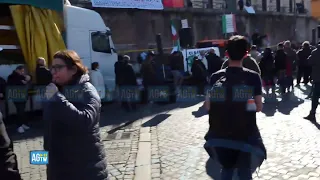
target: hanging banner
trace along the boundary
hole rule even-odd
[[[93,7],[108,8],[131,8],[136,9],[155,10],[163,10],[164,8],[162,2],[162,0],[91,0],[92,4]]]
[[[183,8],[184,6],[184,0],[163,0],[163,3],[164,7],[169,8]]]
[[[220,57],[220,52],[218,47],[210,47],[206,48],[190,49],[184,49],[180,51],[182,52],[184,59],[184,69],[190,73],[191,73],[191,68],[193,63],[194,57],[198,57],[199,59],[203,60],[206,53],[213,49],[215,50],[215,54]]]
[[[229,33],[233,33],[236,32],[236,25],[235,16],[232,14],[228,14],[230,15],[223,15],[222,18],[222,23],[223,33],[225,34]]]

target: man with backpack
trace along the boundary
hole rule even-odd
[[[239,180],[252,180],[252,154],[258,156],[259,167],[266,157],[266,151],[261,138],[256,122],[256,112],[262,111],[262,86],[260,77],[258,73],[243,67],[242,62],[247,55],[248,41],[242,36],[233,36],[228,41],[227,49],[229,57],[228,67],[218,71],[211,76],[210,83],[212,87],[208,95],[204,105],[209,110],[209,130],[205,137],[206,141],[205,147],[211,158],[217,157],[222,167],[221,172],[221,180],[232,180],[234,170],[238,169]]]

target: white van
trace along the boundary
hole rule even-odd
[[[95,11],[77,7],[70,5],[64,5],[64,21],[66,32],[65,30],[64,38],[67,48],[76,51],[82,59],[84,64],[90,69],[92,62],[98,62],[100,65],[100,69],[104,77],[105,83],[107,87],[111,92],[115,87],[115,80],[114,65],[117,60],[117,54],[111,36],[111,30],[105,25],[101,16]],[[0,47],[3,48],[3,53],[7,56],[0,56],[0,76],[6,80],[15,68],[23,62],[22,51],[18,45],[14,45],[0,44]],[[14,27],[9,25],[0,25],[0,34],[12,34],[12,36],[17,36]],[[37,102],[35,100],[27,102],[26,111],[41,109],[41,103]],[[8,102],[8,114],[15,114],[15,109],[12,102]],[[2,64],[6,59],[10,59],[11,57],[17,59],[17,63],[8,63],[11,65]]]

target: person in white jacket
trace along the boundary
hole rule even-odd
[[[105,88],[105,84],[102,73],[100,72],[99,67],[99,63],[97,62],[93,62],[91,65],[90,77],[90,81],[94,87],[95,87],[99,94],[101,100],[105,98],[105,94],[106,92]]]

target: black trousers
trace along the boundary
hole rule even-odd
[[[246,152],[243,152],[239,150],[237,150],[226,148],[218,147],[220,148],[216,148],[216,152],[218,156],[218,159],[222,167],[221,174],[221,179],[224,180],[232,180],[233,173],[235,169],[238,169],[238,176],[240,180],[250,180],[252,179],[251,168],[251,154]]]
[[[304,83],[308,83],[310,81],[311,69],[310,67],[306,66],[299,66],[298,68],[297,79],[297,83],[298,85],[301,81],[302,76],[304,80]]]
[[[312,92],[312,107],[310,113],[311,114],[315,114],[316,112],[317,107],[318,107],[320,95],[320,83],[314,83],[312,89],[313,87]]]
[[[16,108],[17,113],[15,121],[16,125],[19,127],[24,124],[27,124],[27,117],[25,116],[25,112],[26,102],[14,102],[14,104]]]

